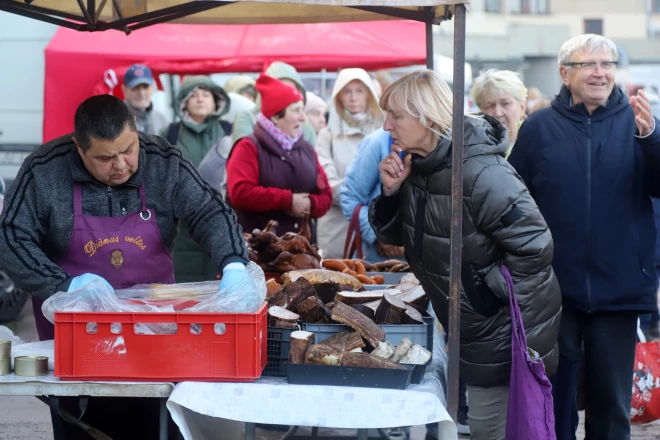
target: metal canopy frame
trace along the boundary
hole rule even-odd
[[[448,411],[455,421],[458,408],[460,329],[461,269],[462,255],[462,225],[464,122],[465,48],[467,4],[469,0],[463,2],[445,6],[443,18],[435,18],[435,7],[426,7],[420,11],[405,10],[386,6],[346,6],[355,9],[377,13],[397,18],[418,21],[426,24],[426,56],[428,69],[434,69],[432,26],[445,20],[454,19],[453,115],[452,130],[452,179],[450,249],[450,271],[448,333]],[[76,0],[82,12],[80,16],[69,13],[32,5],[33,0],[24,0],[25,4],[10,0],[0,0],[0,10],[61,26],[78,31],[96,32],[110,30],[121,30],[128,35],[134,30],[184,17],[189,15],[235,3],[230,1],[193,1],[124,19],[116,0],[112,0],[113,8],[119,19],[109,22],[99,21],[100,15],[108,0],[101,0],[97,9],[96,0]]]
[[[117,0],[111,0],[114,13],[118,16],[119,20],[107,21],[98,20],[108,0],[101,0],[98,6],[95,0],[76,0],[80,10],[80,15],[48,8],[40,7],[32,4],[34,0],[26,0],[22,3],[11,0],[0,0],[0,9],[8,12],[75,30],[93,32],[112,30],[120,30],[128,34],[133,31],[156,24],[172,21],[208,10],[234,4],[234,1],[198,0],[193,0],[177,5],[141,14],[128,18],[124,18]],[[409,10],[386,6],[344,6],[348,8],[380,14],[401,19],[410,20],[432,24],[440,24],[440,22],[451,18],[451,8],[455,5],[444,5],[445,12],[443,18],[436,18],[434,14],[434,7],[425,7],[423,11]]]

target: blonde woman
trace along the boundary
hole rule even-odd
[[[328,126],[319,132],[316,144],[316,151],[327,176],[333,192],[333,206],[325,216],[318,220],[318,244],[326,258],[342,258],[348,225],[341,209],[339,193],[346,170],[355,157],[359,145],[363,138],[383,126],[384,117],[378,103],[378,96],[368,73],[361,68],[348,68],[340,72],[335,83],[329,105]]]
[[[475,81],[471,92],[473,100],[482,112],[498,119],[508,131],[508,138],[511,144],[505,156],[509,156],[517,137],[520,125],[526,115],[527,97],[527,89],[516,73],[511,71],[491,69],[481,73]]]
[[[465,116],[463,249],[460,360],[461,378],[468,385],[470,439],[475,440],[504,440],[511,364],[511,325],[506,284],[499,267],[504,264],[512,273],[526,331],[528,345],[542,357],[549,375],[556,369],[558,354],[556,343],[561,313],[561,293],[551,265],[553,245],[551,234],[533,199],[514,170],[503,158],[508,146],[503,125],[489,115]],[[452,92],[436,72],[426,70],[407,75],[390,85],[379,102],[387,114],[384,127],[393,137],[393,152],[379,164],[382,181],[382,194],[370,204],[370,222],[379,240],[387,244],[404,247],[407,260],[431,300],[437,318],[447,329],[451,214],[451,156]]]

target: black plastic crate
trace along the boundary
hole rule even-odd
[[[282,328],[269,326],[267,330],[267,353],[268,363],[262,374],[269,376],[286,376],[286,364],[288,361],[290,346],[290,337],[291,333],[298,330],[298,328]]]
[[[287,383],[292,384],[321,385],[378,388],[400,389],[404,390],[410,385],[413,372],[413,365],[404,365],[405,370],[377,368],[334,366],[307,364],[287,364]]]
[[[263,371],[262,376],[277,376],[282,377],[286,376],[286,365],[288,362],[288,358],[270,358],[269,356],[267,365]]]
[[[423,381],[424,377],[427,367],[430,363],[430,361],[429,360],[429,364],[421,365],[416,365],[412,366],[412,369],[411,384],[419,384]],[[402,364],[402,365],[406,366],[410,366],[407,364]]]

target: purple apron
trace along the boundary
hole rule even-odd
[[[555,431],[555,425],[551,382],[546,376],[543,361],[534,354],[534,360],[530,355],[527,344],[525,331],[519,305],[514,290],[513,280],[507,267],[501,266],[500,270],[506,281],[510,304],[510,308],[512,332],[512,359],[509,395],[505,433],[505,440],[556,440]]]
[[[153,283],[170,284],[175,282],[173,261],[164,244],[156,220],[155,211],[147,209],[144,184],[139,185],[139,193],[141,204],[141,211],[118,217],[100,217],[83,215],[82,202],[82,187],[77,182],[74,186],[73,202],[74,214],[72,235],[67,250],[56,263],[65,271],[73,277],[86,273],[92,273],[104,278],[116,289],[126,288],[139,284],[149,284]],[[44,299],[32,297],[33,309],[40,341],[54,339],[54,327],[43,315],[41,308]]]

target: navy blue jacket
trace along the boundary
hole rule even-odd
[[[660,198],[652,198],[652,202],[654,210],[655,216],[655,222],[657,231],[656,240],[656,246],[655,250],[656,260],[656,268],[660,269]]]
[[[590,115],[583,104],[571,105],[571,92],[564,86],[550,107],[533,113],[522,125],[509,161],[522,177],[540,209],[551,231],[555,246],[553,266],[561,287],[564,307],[570,310],[591,312],[624,310],[653,311],[656,306],[655,229],[654,214],[650,196],[660,197],[660,123],[657,119],[654,132],[644,139],[636,138],[637,131],[632,108],[627,97],[615,86],[606,106],[599,107]]]

